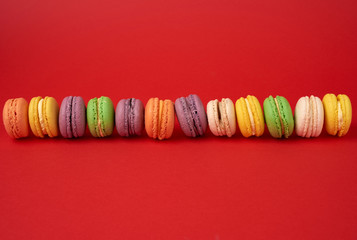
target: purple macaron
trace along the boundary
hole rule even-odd
[[[144,127],[144,106],[140,99],[130,98],[128,99],[123,99],[119,101],[116,107],[115,116],[115,122],[117,130],[120,136],[126,137],[138,135],[141,135],[142,131]]]
[[[86,126],[86,109],[84,101],[82,97],[76,96],[68,96],[63,99],[60,110],[59,115],[59,127],[61,134],[65,138],[81,137],[84,135]]]
[[[187,97],[183,97],[176,99],[175,104],[175,109],[178,120],[181,127],[186,136],[193,137],[202,136],[206,132],[207,124],[207,118],[206,114],[205,109],[200,98],[196,94],[192,94]]]

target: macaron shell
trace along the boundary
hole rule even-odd
[[[267,125],[269,132],[273,138],[281,138],[282,136],[282,132],[280,120],[278,110],[275,103],[274,99],[271,95],[269,97],[265,99],[263,105],[265,121]]]
[[[87,105],[87,119],[88,127],[90,132],[93,137],[100,137],[100,133],[98,136],[97,132],[99,132],[97,128],[98,121],[97,116],[98,116],[97,111],[97,103],[98,99],[96,98],[90,99]]]
[[[138,99],[134,99],[135,103],[134,108],[134,128],[135,134],[140,136],[142,133],[144,125],[144,107],[142,101]]]
[[[14,99],[8,99],[5,103],[3,110],[3,123],[6,131],[9,136],[13,138],[18,138],[17,134],[13,129],[15,124],[14,121],[12,111],[13,113],[13,107],[11,106],[13,103]]]
[[[128,130],[125,126],[125,119],[124,121],[125,115],[125,101],[126,103],[127,99],[121,99],[118,103],[116,107],[115,116],[115,120],[116,128],[120,136],[129,136]]]
[[[68,127],[70,127],[70,123],[71,105],[71,96],[67,96],[62,101],[59,113],[59,129],[62,136],[62,137],[67,138],[71,138],[72,136],[72,131],[68,132]]]
[[[72,133],[74,137],[80,137],[84,136],[86,127],[86,110],[85,103],[82,97],[78,96],[74,96],[72,102],[71,124]]]
[[[349,130],[351,124],[352,118],[352,109],[351,102],[348,96],[343,94],[339,94],[337,97],[337,99],[340,103],[343,116],[343,124],[341,129],[338,134],[339,137],[346,135]]]
[[[59,110],[59,106],[56,100],[52,97],[45,97],[42,108],[45,115],[44,116],[44,120],[46,131],[49,137],[54,137],[58,136],[58,120]]]
[[[241,132],[244,137],[248,137],[252,136],[252,129],[248,111],[246,103],[244,98],[242,96],[241,98],[237,100],[235,105],[236,107],[236,112],[238,124],[239,128]]]
[[[287,138],[293,133],[294,127],[294,120],[291,108],[289,103],[286,98],[285,98],[281,96],[276,96],[277,101],[279,105],[280,112],[282,117],[284,128],[284,134],[285,138]]]
[[[159,140],[167,139],[171,137],[174,129],[174,116],[175,118],[174,107],[173,102],[170,100],[164,100],[163,103],[163,105],[160,117],[160,129],[159,134],[158,136]]]
[[[4,106],[3,113],[3,120],[6,132],[8,133],[8,135],[14,138],[20,138],[27,137],[29,133],[28,118],[28,105],[27,101],[23,98],[14,98],[16,99],[11,99],[7,100]]]
[[[31,130],[36,137],[40,137],[43,138],[44,136],[42,132],[39,120],[38,113],[38,104],[42,97],[38,96],[40,97],[35,97],[31,99],[29,106],[28,115],[30,116],[28,117],[29,121]]]
[[[301,97],[298,101],[295,107],[295,130],[297,135],[303,137],[307,136],[306,135],[309,123],[309,113],[310,115],[309,109],[310,109],[309,105],[309,101],[308,97]]]
[[[338,114],[337,97],[333,94],[326,94],[323,98],[323,102],[325,117],[325,127],[328,134],[332,135],[336,135],[338,130]]]
[[[190,110],[186,100],[184,97],[182,97],[175,100],[175,109],[178,120],[181,128],[185,135],[191,137],[195,137],[196,135],[194,128],[194,123],[192,113]]]
[[[104,136],[109,136],[112,134],[114,127],[114,107],[112,102],[110,98],[101,96],[99,106],[98,112],[99,110],[99,116],[101,125],[102,134],[103,132]]]
[[[252,112],[255,124],[255,132],[256,130],[255,136],[259,137],[259,136],[263,135],[265,127],[264,118],[263,112],[260,104],[258,100],[255,96],[249,95],[248,94],[247,99],[248,101]]]
[[[216,136],[222,136],[222,131],[221,133],[220,125],[218,117],[218,100],[216,99],[217,100],[212,100],[208,102],[207,107],[207,115],[209,127],[211,132]]]

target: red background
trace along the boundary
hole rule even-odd
[[[3,127],[0,128],[1,159],[0,164],[0,239],[256,239],[357,239],[357,121],[354,117],[350,132],[343,138],[328,136],[325,132],[317,139],[302,139],[294,135],[286,140],[272,139],[267,131],[261,138],[243,138],[239,132],[232,138],[218,138],[209,133],[204,138],[190,139],[185,137],[177,124],[172,139],[160,142],[150,139],[146,136],[128,139],[120,138],[117,133],[107,139],[93,139],[87,130],[86,137],[77,140],[28,138],[16,141],[7,136]],[[66,95],[80,95],[88,102],[92,97],[109,96],[115,105],[121,98],[136,97],[145,102],[151,97],[175,99],[193,93],[199,94],[205,104],[215,98],[229,97],[234,100],[252,93],[262,102],[269,94],[286,96],[293,108],[300,97],[313,94],[321,98],[327,93],[344,93],[350,96],[352,105],[356,105],[357,45],[357,1],[334,0],[299,1],[295,0],[188,1],[142,0],[108,1],[47,1],[41,0],[21,1],[13,0],[0,2],[0,56],[1,106],[8,98],[23,97],[29,101],[34,96],[54,96],[59,104]]]

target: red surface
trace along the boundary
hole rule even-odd
[[[294,136],[286,140],[273,140],[267,131],[262,138],[245,139],[239,133],[232,138],[218,138],[209,133],[204,138],[192,139],[184,137],[177,123],[173,138],[162,143],[145,137],[129,139],[120,138],[118,134],[106,139],[94,139],[87,134],[85,138],[76,140],[30,138],[17,141],[9,139],[3,127],[0,128],[0,239],[255,239],[357,239],[357,122],[355,117],[348,136],[340,139],[323,134],[318,139],[304,139]],[[133,97],[140,98],[145,103],[151,96],[174,99],[193,93],[200,95],[205,105],[211,99],[229,97],[233,100],[252,93],[262,102],[269,94],[285,96],[294,108],[299,97],[312,94],[322,97],[327,92],[348,94],[356,107],[357,45],[357,2],[336,0],[298,1],[271,0],[211,1],[46,1],[42,0],[22,1],[0,2],[0,58],[1,106],[8,98],[25,97],[28,101],[34,96],[54,96],[60,104],[65,95],[81,95],[87,103],[91,97],[110,96],[115,104],[122,98]]]

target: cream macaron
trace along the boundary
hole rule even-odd
[[[209,127],[212,133],[216,136],[225,136],[232,137],[236,132],[236,116],[235,112],[234,105],[231,99],[227,98],[222,98],[221,102],[216,99],[208,102],[207,107],[207,115]]]

